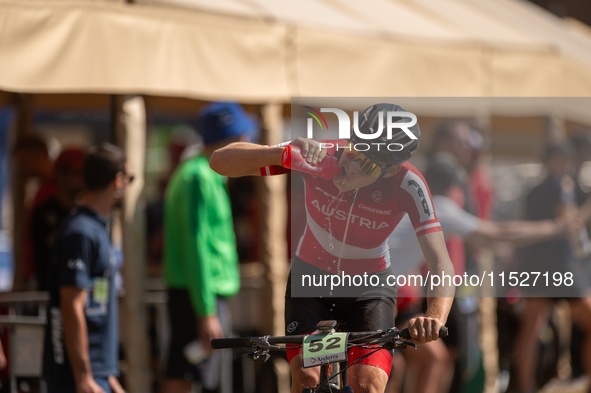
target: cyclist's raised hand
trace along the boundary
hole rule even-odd
[[[422,317],[413,318],[409,321],[408,328],[410,334],[413,339],[418,343],[427,343],[436,340],[439,336],[439,331],[443,324],[439,319],[430,317],[420,316]]]
[[[302,155],[310,165],[315,165],[323,160],[327,153],[326,147],[321,148],[319,143],[313,140],[305,138],[298,137],[290,143],[292,145],[300,147]]]

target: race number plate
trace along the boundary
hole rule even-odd
[[[303,343],[303,367],[305,368],[317,366],[324,364],[339,362],[347,360],[347,345],[348,333],[333,333],[329,334],[318,334],[305,336]]]

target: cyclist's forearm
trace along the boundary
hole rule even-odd
[[[419,237],[419,242],[431,275],[442,277],[444,274],[452,276],[455,274],[453,265],[447,252],[442,232],[434,232]],[[428,283],[428,307],[426,316],[439,319],[443,322],[445,322],[449,313],[455,292],[455,287],[448,281],[444,280],[440,280],[439,285],[433,286]]]
[[[453,297],[427,297],[427,305],[426,316],[432,318],[437,318],[445,324],[451,308],[453,301]]]
[[[283,147],[271,147],[242,142],[236,142],[215,151],[212,155],[210,161],[210,167],[219,174],[230,177],[236,177],[260,175],[260,168],[263,167],[276,165],[281,166],[281,160],[283,151]]]
[[[447,319],[449,313],[453,302],[455,291],[455,287],[448,281],[442,279],[439,286],[431,286],[431,283],[427,283],[428,287],[427,296],[427,305],[426,316],[439,319],[444,323]],[[437,276],[442,277],[443,274],[453,277],[454,273],[453,265],[450,262],[451,270],[431,270],[431,277]]]

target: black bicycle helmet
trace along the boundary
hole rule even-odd
[[[387,112],[408,112],[399,105],[384,103],[379,103],[371,106],[365,109],[359,116],[359,124],[358,128],[361,133],[370,135],[376,132],[379,126],[379,114],[382,113],[383,125],[382,135],[378,138],[369,140],[360,138],[356,135],[353,129],[351,129],[351,138],[354,143],[365,143],[369,144],[369,150],[363,151],[364,155],[373,160],[385,162],[390,166],[402,164],[411,158],[416,151],[418,147],[421,135],[418,123],[407,129],[415,135],[417,139],[411,139],[402,129],[396,128],[392,130],[392,138],[387,140],[386,126],[387,128]],[[409,122],[409,117],[394,117],[394,122]],[[389,150],[386,146],[393,143],[402,145],[402,149],[396,148],[398,145]],[[385,143],[385,145],[377,145],[377,143]]]

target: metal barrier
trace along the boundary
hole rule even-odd
[[[8,307],[8,315],[0,316],[0,326],[8,328],[10,332],[10,345],[11,363],[10,376],[11,392],[17,393],[16,378],[21,377],[41,377],[44,328],[46,321],[46,310],[49,299],[49,292],[24,292],[4,293],[0,292],[0,306]],[[167,302],[168,298],[165,286],[161,279],[147,279],[146,284],[146,291],[144,295],[144,303],[155,310],[155,319],[160,369],[164,370],[167,355],[168,343],[171,335],[168,319]],[[235,297],[231,306],[233,314],[237,316],[236,320],[249,329],[253,329],[260,318],[256,305],[259,304],[258,292],[262,284],[259,277],[242,276],[242,283],[241,294]],[[222,381],[221,392],[227,393],[232,391],[232,351],[224,351],[222,362],[224,363]],[[254,391],[254,382],[247,378],[242,382],[246,386],[252,386],[245,391]],[[247,374],[254,374],[252,362],[246,362],[245,369]],[[30,311],[36,307],[36,315],[20,315],[28,306]]]
[[[0,293],[0,305],[8,306],[8,315],[0,317],[0,325],[9,329],[10,365],[10,382],[11,392],[17,393],[16,377],[41,377],[44,328],[46,321],[45,310],[50,295],[46,292],[15,292],[13,293]],[[37,316],[21,315],[16,315],[25,306],[37,306]]]
[[[46,322],[46,309],[49,298],[49,292],[15,292],[13,293],[0,293],[0,306],[8,306],[8,315],[0,315],[0,326],[9,329],[10,345],[10,380],[11,392],[16,393],[17,389],[16,377],[30,377],[41,378],[44,331]],[[161,360],[165,358],[165,353],[170,335],[167,317],[167,295],[161,283],[154,280],[148,288],[155,290],[144,293],[144,303],[149,307],[154,307],[156,314],[156,326],[158,334],[158,342],[160,350],[159,356]],[[37,308],[36,315],[18,315],[26,307]]]

